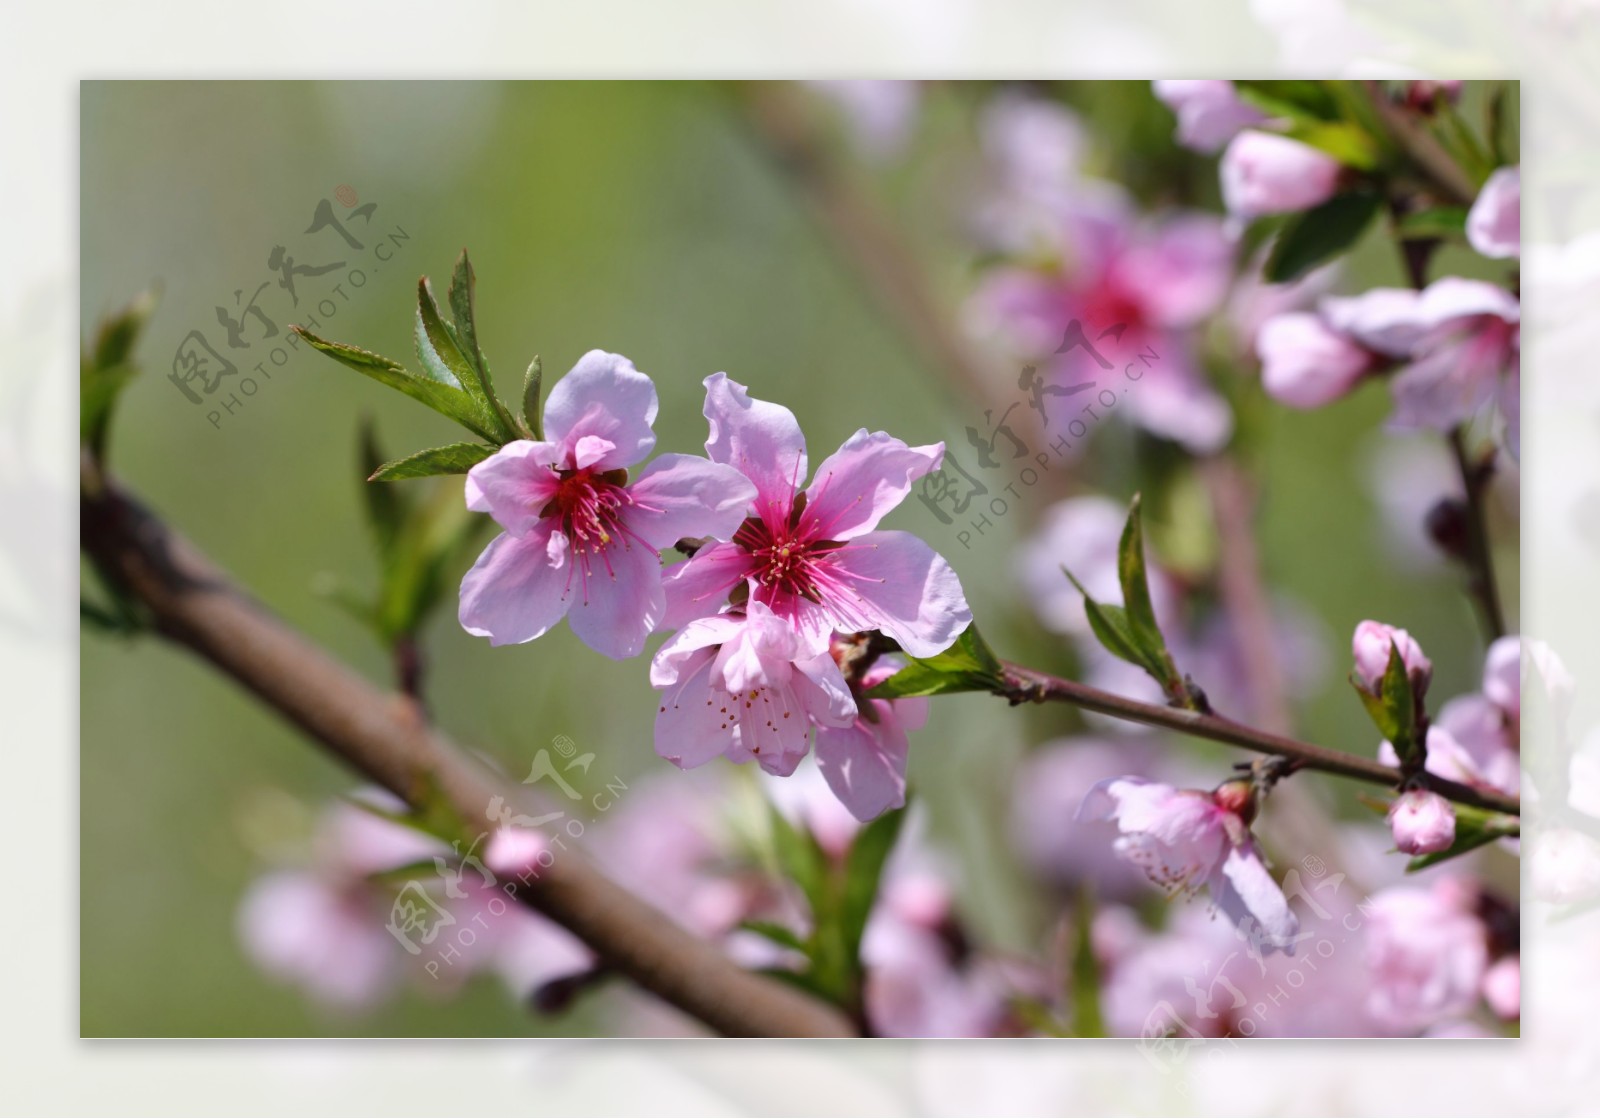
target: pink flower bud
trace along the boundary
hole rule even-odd
[[[528,828],[506,827],[495,830],[484,852],[484,864],[496,874],[508,877],[519,877],[549,863],[546,853],[550,850],[548,841],[542,833]]]
[[[1415,640],[1404,630],[1366,619],[1355,628],[1352,645],[1356,674],[1370,694],[1379,694],[1389,661],[1391,646],[1397,647],[1415,689],[1420,693],[1431,678],[1432,664]]]
[[[1222,194],[1229,213],[1247,219],[1273,214],[1306,210],[1328,200],[1337,192],[1342,167],[1337,160],[1305,144],[1274,134],[1247,129],[1235,137],[1223,154],[1220,167]]]
[[[1455,815],[1451,804],[1436,793],[1419,789],[1403,793],[1390,808],[1388,818],[1397,848],[1403,853],[1410,855],[1424,855],[1448,849],[1454,841],[1456,826]]]
[[[1483,977],[1482,990],[1485,1001],[1493,1013],[1502,1019],[1511,1020],[1520,1017],[1521,1003],[1520,978],[1520,955],[1508,955],[1490,967]]]
[[[1504,167],[1495,171],[1484,184],[1467,217],[1465,234],[1473,248],[1486,257],[1501,259],[1520,256],[1520,167]]]
[[[1373,364],[1372,354],[1347,337],[1331,329],[1320,316],[1306,311],[1276,315],[1263,325],[1256,340],[1257,353],[1262,363],[1262,383],[1268,394],[1285,405],[1306,409],[1324,406],[1348,394]]]

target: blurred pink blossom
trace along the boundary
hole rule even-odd
[[[1155,95],[1174,112],[1177,118],[1177,139],[1180,144],[1198,151],[1209,153],[1217,152],[1242,129],[1266,122],[1265,115],[1241,99],[1231,80],[1157,80],[1152,83]]]
[[[1275,316],[1263,324],[1256,340],[1256,352],[1262,364],[1262,383],[1268,394],[1281,403],[1298,408],[1320,408],[1348,394],[1375,366],[1373,355],[1341,333],[1331,329],[1319,315],[1307,312],[1293,312]]]
[[[1096,784],[1078,811],[1083,819],[1113,819],[1121,833],[1114,848],[1169,894],[1189,895],[1204,886],[1219,909],[1239,928],[1249,927],[1265,949],[1292,953],[1299,924],[1280,888],[1271,877],[1248,829],[1254,802],[1245,782],[1227,782],[1214,793],[1186,790],[1125,776]]]
[[[1441,880],[1431,888],[1397,887],[1380,892],[1369,900],[1364,931],[1367,957],[1371,970],[1368,1008],[1378,1022],[1400,1032],[1414,1032],[1466,1013],[1476,1005],[1488,962],[1486,930],[1472,909],[1476,892],[1453,880]]]
[[[1274,214],[1307,210],[1332,198],[1338,189],[1343,169],[1337,160],[1313,147],[1287,137],[1251,129],[1238,133],[1224,151],[1220,166],[1222,195],[1228,212],[1236,217],[1247,220]]]
[[[1392,804],[1387,815],[1396,846],[1404,854],[1416,856],[1447,850],[1455,840],[1456,825],[1454,810],[1449,801],[1428,790],[1414,789],[1402,793]]]
[[[1520,224],[1520,166],[1499,168],[1488,177],[1468,214],[1466,225],[1467,239],[1474,249],[1486,257],[1501,259],[1517,257],[1521,251]]]

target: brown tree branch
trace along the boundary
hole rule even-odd
[[[1399,770],[1369,758],[1333,750],[1241,724],[1225,717],[1139,701],[1004,661],[1004,687],[995,691],[1014,703],[1060,701],[1116,718],[1146,724],[1293,760],[1300,769],[1314,770],[1396,789],[1405,779]],[[1452,801],[1520,816],[1520,800],[1495,791],[1477,789],[1427,773],[1421,777],[1432,790]]]
[[[1506,634],[1506,624],[1495,575],[1487,521],[1486,499],[1493,468],[1492,462],[1474,462],[1467,447],[1463,429],[1458,426],[1449,433],[1448,440],[1463,486],[1466,536],[1463,560],[1468,572],[1468,590],[1479,610],[1487,640],[1491,643]]]
[[[99,571],[146,614],[154,631],[219,669],[356,770],[414,805],[436,787],[464,821],[487,821],[489,803],[497,794],[514,803],[524,790],[502,782],[420,719],[410,700],[377,687],[314,645],[241,591],[191,545],[111,483],[86,459],[80,508],[82,546]],[[514,892],[519,900],[576,934],[609,967],[721,1033],[734,1036],[850,1036],[856,1031],[840,1012],[790,986],[739,968],[711,942],[692,935],[658,910],[617,885],[569,848]]]

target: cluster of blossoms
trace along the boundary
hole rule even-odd
[[[657,400],[653,383],[622,356],[590,352],[552,389],[544,411],[544,441],[515,440],[470,470],[465,488],[468,508],[490,514],[503,529],[462,581],[459,621],[469,631],[498,644],[532,641],[566,616],[580,640],[613,659],[638,655],[653,631],[676,630],[651,662],[650,683],[661,692],[655,728],[656,752],[683,768],[696,767],[721,756],[785,777],[807,755],[815,732],[818,761],[836,795],[863,820],[905,803],[906,733],[924,718],[915,705],[865,701],[858,693],[883,678],[848,679],[840,668],[846,635],[880,632],[911,656],[927,657],[946,649],[972,620],[959,580],[949,564],[917,536],[877,526],[943,458],[943,444],[913,447],[884,433],[860,430],[818,466],[808,486],[806,443],[792,411],[756,398],[721,372],[705,380],[706,456],[660,455],[632,480],[627,473],[653,449]],[[681,541],[692,558],[663,570],[661,551]]]
[[[1319,408],[1340,399],[1371,376],[1389,375],[1396,429],[1450,431],[1494,405],[1504,419],[1506,444],[1514,458],[1519,454],[1520,302],[1514,291],[1483,281],[1445,276],[1421,290],[1377,288],[1351,298],[1326,298],[1313,310],[1286,310],[1265,322],[1255,340],[1265,389],[1278,401],[1297,408]],[[1179,141],[1204,152],[1224,149],[1219,167],[1224,201],[1236,220],[1299,212],[1328,201],[1344,186],[1347,173],[1336,159],[1298,140],[1263,130],[1271,122],[1241,99],[1230,81],[1156,82],[1156,92],[1177,113]],[[1465,220],[1467,242],[1482,256],[1496,260],[1520,257],[1520,167],[1496,169],[1485,181]],[[1407,103],[1424,112],[1439,98],[1454,99],[1460,88],[1437,82],[1412,84]]]

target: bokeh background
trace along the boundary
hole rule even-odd
[[[375,679],[390,678],[385,651],[315,588],[329,580],[364,589],[377,575],[362,511],[355,434],[365,414],[396,454],[455,438],[448,422],[312,353],[297,354],[216,427],[163,376],[181,339],[198,327],[221,346],[214,310],[272,278],[267,258],[278,244],[311,265],[347,255],[330,232],[306,235],[316,205],[346,184],[375,209],[357,238],[401,228],[409,237],[317,329],[326,336],[408,359],[416,277],[444,278],[463,245],[477,266],[479,337],[506,393],[536,352],[550,382],[594,346],[623,353],[654,378],[661,398],[658,449],[693,451],[704,442],[701,378],[720,369],[797,412],[816,462],[860,426],[959,447],[981,416],[929,366],[822,235],[792,183],[750,134],[729,87],[698,83],[146,83],[82,86],[81,311],[85,327],[156,282],[162,299],[141,353],[147,373],[124,398],[114,433],[114,469],[128,484],[275,611]],[[179,651],[85,633],[81,665],[80,1028],[83,1036],[514,1035],[590,1033],[594,1003],[556,1020],[529,1014],[486,976],[447,999],[408,989],[369,1014],[335,1013],[264,977],[245,957],[235,931],[237,903],[281,837],[353,779],[234,687]],[[1259,416],[1263,563],[1273,588],[1305,606],[1324,655],[1318,684],[1296,713],[1304,737],[1361,754],[1376,748],[1369,722],[1344,681],[1350,629],[1367,616],[1406,625],[1433,655],[1439,698],[1475,689],[1482,656],[1476,624],[1452,574],[1407,552],[1381,512],[1388,395],[1374,389],[1316,413],[1272,409]],[[557,734],[598,752],[597,769],[632,777],[671,769],[651,751],[652,702],[642,660],[615,664],[586,651],[563,627],[533,644],[496,650],[459,630],[449,600],[425,632],[430,707],[442,725],[518,772]],[[1037,950],[1047,916],[1019,871],[1005,830],[1016,765],[1031,747],[1074,726],[1070,711],[1013,711],[986,697],[952,697],[913,742],[911,772],[934,841],[958,861],[962,912],[986,941],[1021,951]],[[925,92],[911,145],[891,164],[856,163],[859,180],[893,218],[953,318],[973,283],[974,248],[965,230],[979,185],[976,87],[939,86]],[[1018,508],[967,547],[913,500],[890,523],[922,534],[956,565],[984,631],[1003,656],[1070,672],[1070,653],[1035,623],[1013,577],[1014,547],[1034,523]],[[1099,161],[1149,201],[1170,200],[1171,120],[1142,83],[1069,83],[1061,92],[1086,119]],[[1080,472],[1085,483],[1124,501],[1140,483],[1126,429],[1110,423],[1097,434]],[[1373,240],[1348,259],[1342,288],[1405,282],[1384,245]],[[1513,631],[1518,627],[1515,534],[1497,558]],[[259,301],[280,329],[306,318],[275,285]],[[1170,745],[1221,771],[1236,756],[1174,739]],[[1157,551],[1194,546],[1157,518],[1149,529]],[[301,306],[330,295],[333,275],[301,279]],[[1007,354],[986,354],[999,381],[1016,377]],[[1437,269],[1478,274],[1466,253]],[[1214,188],[1179,200],[1215,206]],[[851,159],[842,120],[833,139]],[[1340,789],[1339,811],[1360,813]]]

